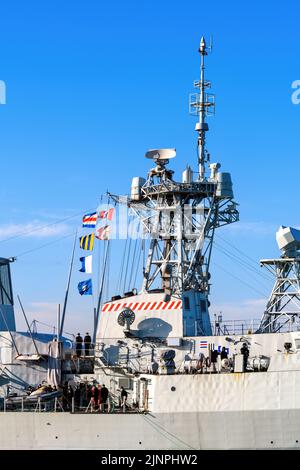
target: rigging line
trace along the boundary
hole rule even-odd
[[[252,269],[256,270],[258,272],[262,272],[258,269],[258,265],[256,262],[255,265],[252,261],[251,263],[246,259],[244,259],[241,257],[242,256],[232,252],[228,247],[225,247],[221,244],[214,240],[215,245],[218,246],[228,253],[233,257],[234,257],[251,268]]]
[[[30,230],[19,232],[16,234],[12,236],[5,239],[0,240],[0,243],[8,241],[17,238],[22,237],[20,236],[25,235],[33,233],[37,231],[43,230],[45,228],[56,225],[76,217],[82,214],[82,212],[86,212],[94,209],[87,209],[84,211],[82,211],[73,215],[62,219],[58,219],[57,221],[47,224],[43,226],[40,226]]]
[[[142,267],[143,277],[145,273],[146,263],[146,241],[144,237],[142,240],[142,241],[143,260],[142,261],[143,265]]]
[[[121,269],[120,272],[117,287],[117,291],[119,292],[121,291],[121,287],[122,283],[123,275],[124,268],[126,256],[128,242],[128,238],[126,238],[126,240],[124,252],[122,259]]]
[[[39,246],[39,247],[31,249],[31,250],[26,251],[14,256],[16,258],[20,258],[20,257],[30,253],[41,249],[45,247],[56,243],[64,239],[69,238],[74,236],[74,233],[71,233],[69,234],[47,243]]]
[[[186,442],[169,431],[160,424],[157,422],[152,422],[150,418],[144,414],[140,414],[141,417],[161,435],[169,440],[178,446],[178,442],[182,444],[186,447],[193,450],[197,450],[196,449]],[[176,441],[173,440],[176,439]]]
[[[235,279],[244,284],[251,289],[257,293],[259,293],[261,296],[262,294],[264,298],[268,298],[268,295],[265,294],[255,288],[249,284],[225,269],[221,266],[214,262],[211,263]]]
[[[247,269],[253,272],[261,277],[266,281],[270,281],[271,280],[271,276],[266,276],[265,273],[252,266],[248,263],[229,251],[225,248],[220,245],[216,242],[214,242],[214,245],[216,249],[224,254],[231,259],[239,263]]]
[[[111,270],[111,251],[112,242],[110,241],[108,248],[108,252],[107,269],[107,289],[109,289],[110,270]]]
[[[105,292],[107,289],[107,284],[109,273],[109,258],[110,240],[107,240],[106,249],[104,249],[105,253],[105,261],[103,266],[102,275],[101,286],[98,301],[96,313],[96,319],[94,328],[93,341],[95,344],[96,340],[100,314],[101,306],[103,303],[103,297],[105,296]],[[104,338],[107,327],[108,321],[108,316],[107,319],[103,335]]]
[[[250,274],[254,273],[256,276],[260,276],[262,278],[261,281],[267,283],[270,279],[263,276],[262,273],[260,273],[256,271],[250,267],[246,265],[240,260],[231,255],[227,252],[222,250],[222,249],[215,246],[215,249],[226,256],[233,261],[240,264],[240,265],[245,271],[248,270]],[[265,284],[265,285],[266,286],[268,284]]]
[[[108,299],[110,295],[110,283],[109,283],[111,267],[111,245],[109,242],[108,251],[107,267],[106,282],[106,293]]]
[[[98,312],[99,300],[103,298],[104,288],[104,279],[106,266],[107,252],[108,245],[103,241],[98,240],[98,279],[97,286],[98,284],[97,301],[97,310]]]
[[[108,253],[107,264],[107,272],[105,276],[104,285],[105,292],[106,294],[106,298],[109,298],[109,287],[110,269],[110,251]],[[109,321],[109,315],[108,313],[106,320],[105,327],[103,333],[103,338],[105,338],[105,336]],[[100,309],[99,312],[97,319],[98,318],[99,318],[100,313]],[[110,246],[108,248],[110,250]],[[110,242],[108,243],[110,244]]]
[[[128,285],[128,289],[127,289],[129,292],[131,284],[134,270],[136,254],[137,249],[138,239],[136,239],[135,242],[134,246],[134,250],[132,259],[131,270]]]
[[[245,266],[238,260],[231,256],[227,253],[216,247],[215,247],[217,251],[221,252],[222,253],[235,262],[240,264],[242,268],[243,269],[251,275],[252,275],[253,272],[256,276],[260,275],[262,279],[258,279],[258,284],[263,283],[263,286],[264,288],[269,290],[270,286],[269,283],[271,280],[262,276],[261,273],[259,273],[251,269],[247,266]]]
[[[52,329],[55,328],[55,329],[58,328],[54,325],[50,325],[46,323],[39,321],[35,319],[31,322],[30,326],[30,328],[33,323],[34,322],[40,324],[44,326],[46,326]],[[76,336],[72,333],[70,333],[66,331],[64,331],[64,334],[67,334],[74,337]],[[34,332],[33,334],[35,334]]]
[[[102,274],[101,285],[98,299],[97,310],[97,316],[99,315],[100,309],[101,303],[102,305],[103,293],[105,288],[105,284],[107,269],[107,265],[109,256],[109,252],[110,240],[108,240],[106,246],[104,250],[105,256],[105,257],[103,265]]]
[[[101,250],[102,244],[100,243],[98,243],[98,254],[97,252],[98,257],[98,261],[97,278],[97,297],[99,298],[100,291],[100,287],[101,271]]]
[[[137,264],[136,266],[136,270],[134,279],[133,286],[136,287],[138,272],[139,272],[140,263],[142,254],[142,247],[140,246],[138,258]],[[142,246],[142,241],[141,244]]]
[[[217,233],[216,236],[218,238],[223,241],[232,248],[250,261],[257,267],[258,266],[258,262],[249,256],[247,254],[224,238]]]
[[[258,280],[260,281],[258,282],[260,286],[261,287],[269,291],[269,286],[266,285],[268,284],[263,284],[263,281]],[[238,277],[235,278],[238,279],[245,284],[249,286],[251,284],[247,284],[247,282],[245,281],[243,281]],[[252,286],[253,290],[255,290],[255,287],[253,287]],[[257,289],[256,292],[259,292]],[[232,276],[234,277],[233,273]],[[262,293],[261,290],[260,293]],[[253,286],[253,284],[251,285]]]
[[[128,272],[129,263],[131,252],[132,239],[130,237],[129,239],[129,243],[127,256],[126,265],[125,273],[124,278],[123,289],[123,293],[124,293],[126,288],[126,284]]]

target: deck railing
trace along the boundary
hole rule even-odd
[[[239,335],[252,334],[258,331],[260,324],[260,319],[239,320],[233,319],[235,320],[229,320],[218,322],[220,321],[215,321],[211,323],[212,333],[214,336],[235,335]]]

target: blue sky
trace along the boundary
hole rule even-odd
[[[259,258],[278,256],[274,233],[280,224],[299,226],[298,194],[300,105],[291,104],[292,82],[300,78],[299,3],[295,1],[279,2],[231,2],[153,1],[101,2],[94,0],[57,2],[11,1],[1,6],[0,51],[0,80],[6,81],[7,103],[0,106],[0,146],[2,182],[0,188],[0,256],[20,255],[12,268],[15,293],[20,295],[30,318],[54,324],[56,305],[63,300],[72,245],[72,235],[80,223],[82,213],[97,206],[101,195],[108,189],[115,193],[127,194],[132,176],[145,174],[149,166],[143,155],[148,148],[175,147],[178,155],[172,164],[178,178],[187,163],[196,165],[194,119],[188,115],[188,94],[193,91],[193,80],[199,77],[198,43],[202,34],[214,36],[214,49],[207,61],[207,75],[212,81],[217,104],[215,117],[209,119],[208,147],[212,160],[221,162],[223,171],[231,171],[234,184],[235,198],[240,204],[240,223],[220,230],[212,266],[212,314],[221,311],[228,317],[259,317],[272,282],[243,268],[241,264],[224,254],[224,247],[234,254],[234,245],[259,265]],[[92,329],[91,299],[79,297],[75,288],[80,277],[77,272],[73,279],[66,330],[75,332]],[[82,254],[77,249],[75,265]],[[22,327],[23,323],[18,313],[17,323]],[[43,231],[35,229],[47,225]]]

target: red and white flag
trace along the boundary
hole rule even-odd
[[[96,235],[95,235],[97,239],[102,240],[109,240],[110,230],[110,226],[106,225],[108,226],[101,227],[96,230]]]
[[[97,212],[92,212],[94,213],[89,213],[84,215],[82,221],[82,226],[85,227],[91,228],[96,226],[97,216]]]
[[[105,218],[111,221],[113,218],[114,213],[115,209],[114,208],[110,208],[112,209],[104,210],[99,212],[99,216],[97,216],[101,219],[105,219]]]

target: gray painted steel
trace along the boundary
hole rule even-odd
[[[54,413],[25,413],[13,412],[1,414],[1,428],[6,430],[0,434],[0,449],[118,449],[155,449],[178,449],[182,450],[199,449],[300,449],[300,410],[285,409],[287,410],[244,411],[226,412],[227,411],[194,413],[164,413],[140,415],[113,415]]]

